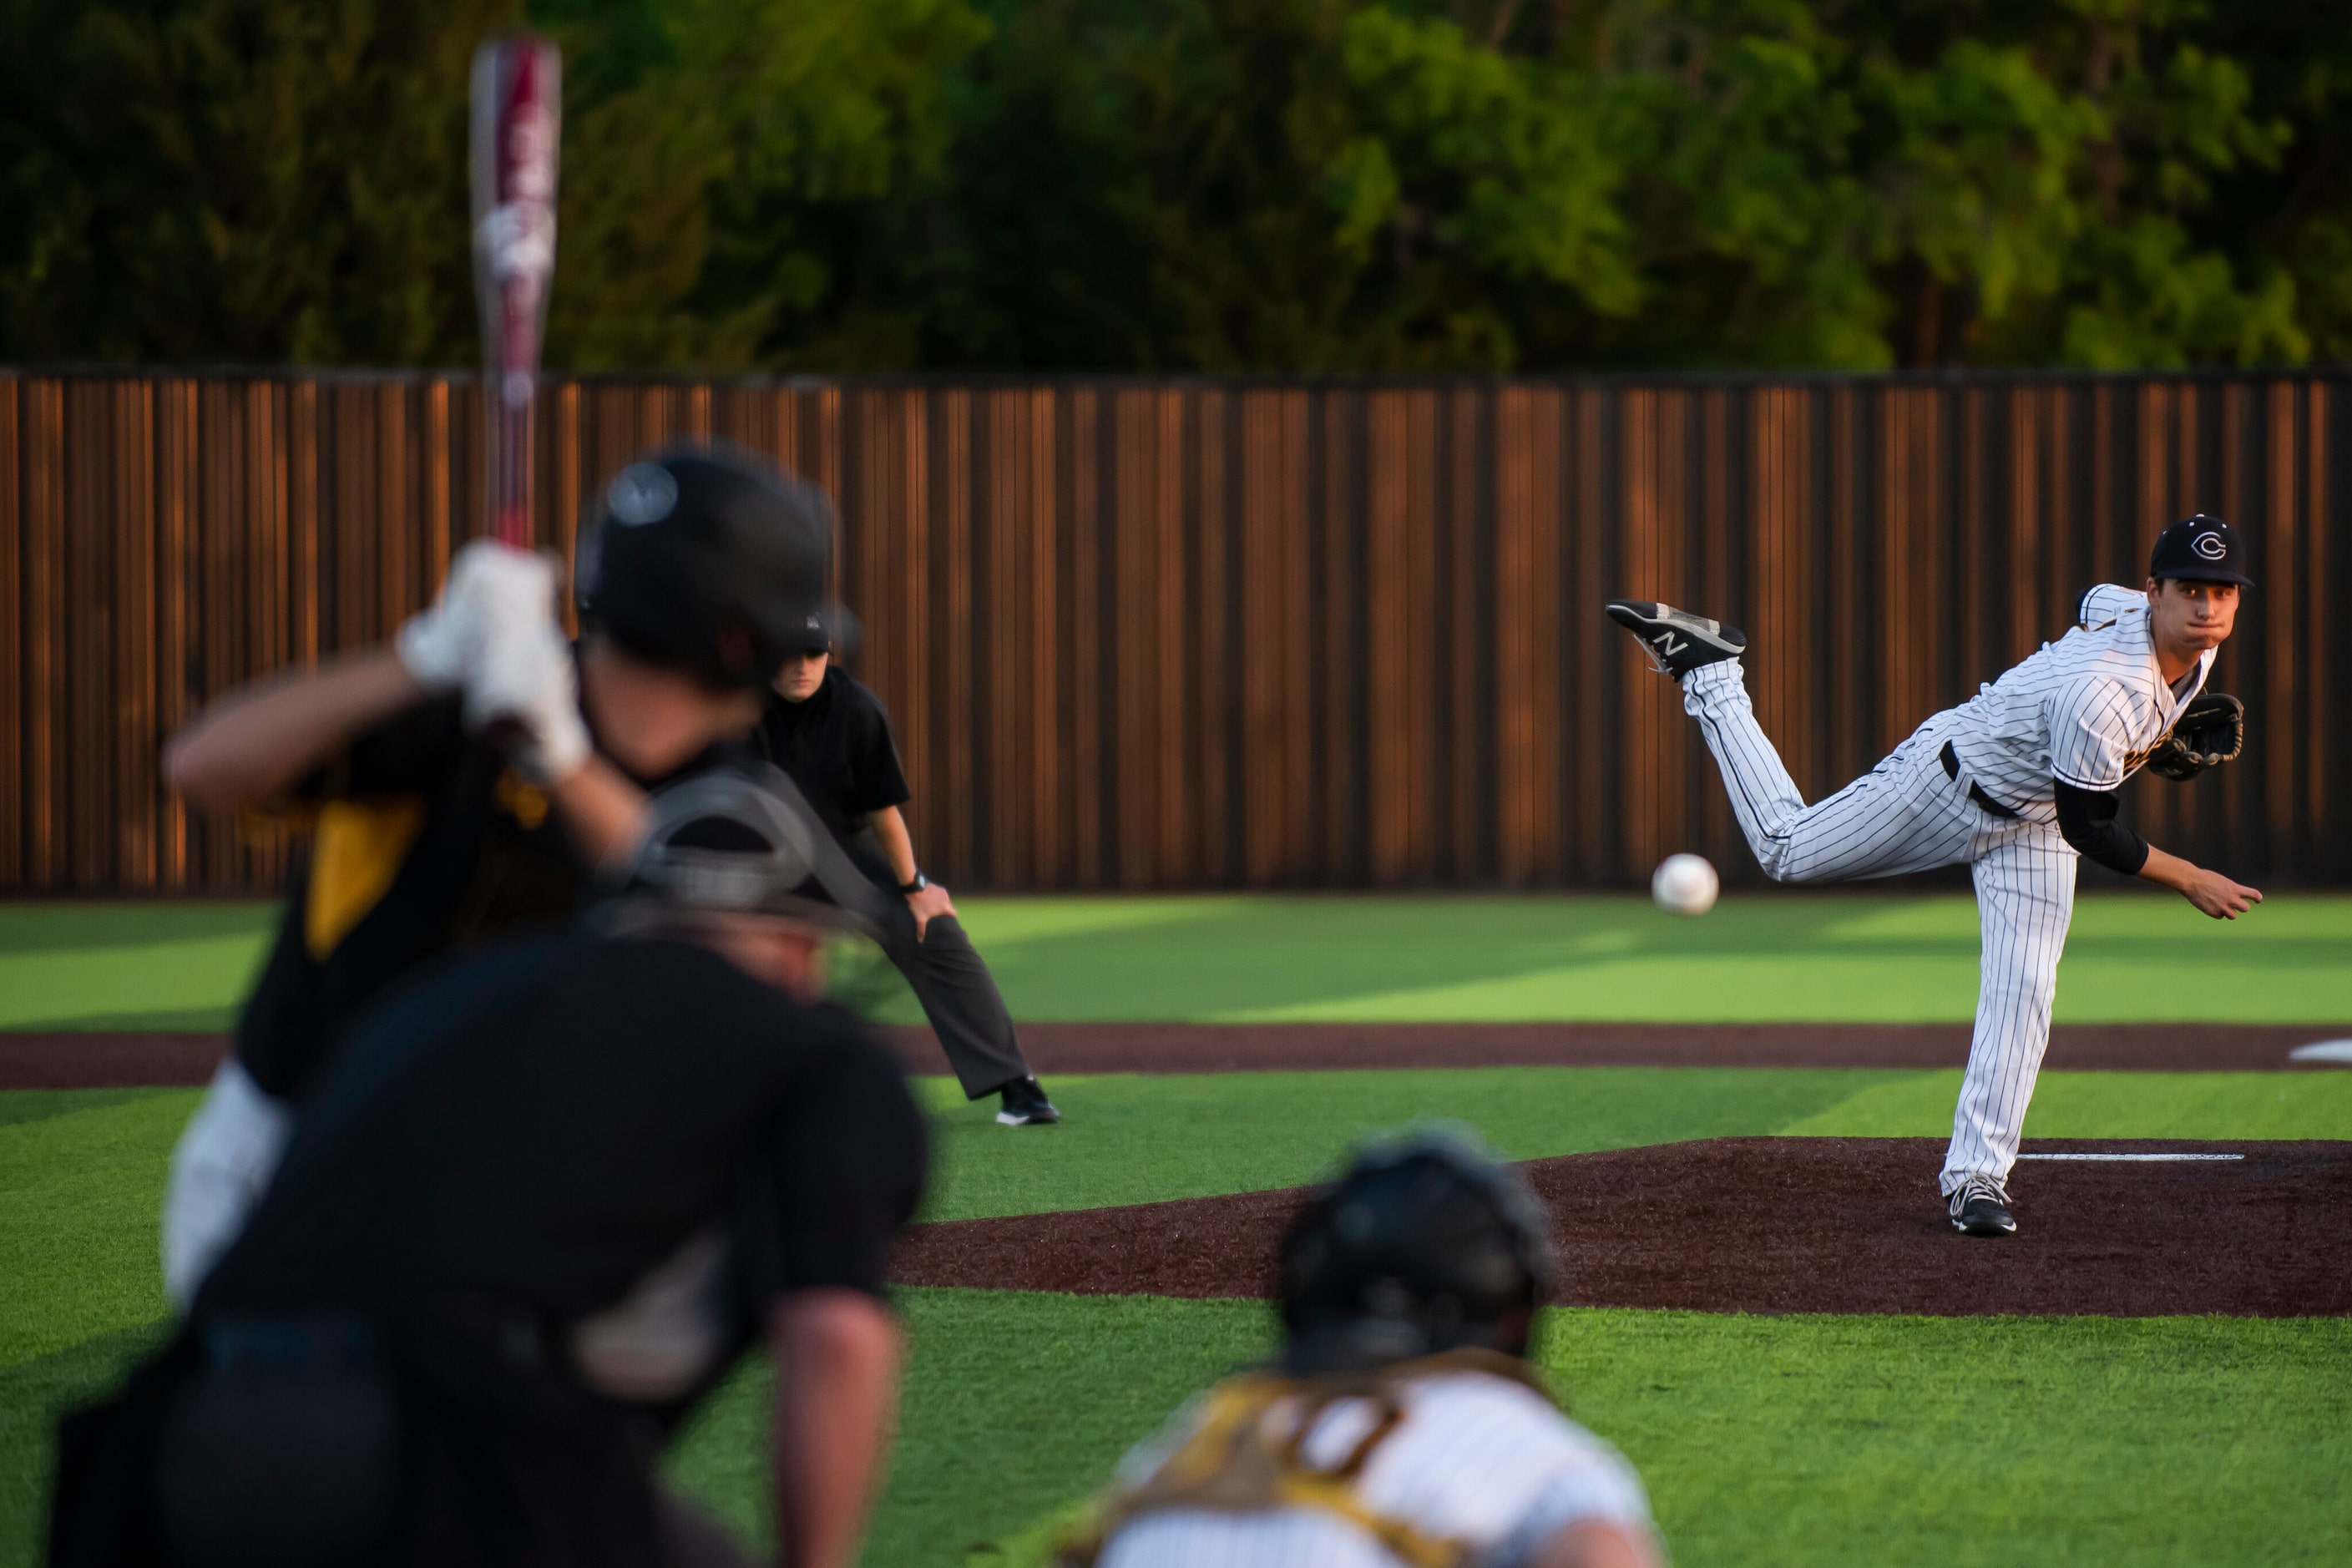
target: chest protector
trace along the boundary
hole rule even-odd
[[[1241,1515],[1304,1509],[1337,1517],[1368,1535],[1407,1568],[1463,1568],[1474,1556],[1474,1543],[1434,1534],[1371,1509],[1357,1496],[1356,1486],[1368,1461],[1406,1418],[1405,1385],[1409,1381],[1450,1373],[1478,1372],[1520,1384],[1553,1400],[1535,1369],[1520,1359],[1481,1349],[1463,1349],[1368,1371],[1292,1377],[1257,1372],[1230,1378],[1209,1391],[1201,1417],[1191,1433],[1149,1478],[1133,1486],[1115,1488],[1058,1550],[1055,1568],[1093,1568],[1108,1540],[1126,1525],[1146,1515],[1175,1509]],[[1350,1400],[1369,1404],[1373,1417],[1365,1434],[1335,1465],[1319,1468],[1302,1454],[1304,1445],[1330,1407]]]

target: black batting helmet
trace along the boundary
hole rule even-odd
[[[1532,1309],[1548,1297],[1558,1278],[1548,1211],[1517,1171],[1492,1159],[1466,1134],[1433,1128],[1372,1143],[1360,1149],[1337,1181],[1316,1194],[1296,1219],[1280,1249],[1280,1307],[1287,1335],[1284,1363],[1293,1373],[1360,1370],[1455,1348],[1477,1346],[1516,1354],[1523,1352],[1525,1326]]]
[[[772,681],[789,649],[823,646],[836,614],[825,598],[835,540],[835,511],[824,492],[740,447],[711,444],[665,448],[634,461],[614,477],[581,539],[576,592],[584,622],[640,656],[683,669],[716,689],[754,689]]]

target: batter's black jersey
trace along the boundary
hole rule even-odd
[[[310,852],[295,871],[274,948],[239,1020],[238,1061],[262,1089],[283,1100],[302,1097],[335,1037],[360,1009],[421,963],[456,947],[566,918],[575,911],[594,874],[549,798],[508,763],[501,750],[464,727],[461,698],[455,694],[425,700],[361,736],[299,786],[294,812],[310,817]],[[639,780],[648,790],[747,752],[741,742],[715,746],[658,781]]]
[[[425,960],[458,944],[570,913],[591,874],[542,792],[521,779],[496,748],[464,729],[458,695],[422,702],[361,736],[299,788],[296,810],[311,817],[309,853],[294,874],[277,942],[239,1022],[237,1058],[261,1089],[282,1099],[301,1095],[335,1035],[359,1007]]]
[[[867,814],[910,800],[886,710],[877,695],[836,667],[831,667],[817,691],[803,702],[791,702],[771,690],[754,739],[762,756],[790,776],[836,838],[846,840],[866,829]]]
[[[562,1332],[605,1310],[699,1237],[705,1246],[706,1372],[714,1374],[751,1339],[778,1295],[818,1287],[881,1293],[890,1238],[918,1205],[926,1164],[923,1124],[895,1063],[844,1011],[799,1004],[700,946],[663,939],[607,939],[568,933],[521,939],[456,962],[383,999],[344,1040],[316,1084],[270,1193],[199,1294],[194,1321],[340,1313],[393,1324],[512,1318]]]

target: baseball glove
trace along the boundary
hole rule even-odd
[[[2235,760],[2243,744],[2243,704],[2232,695],[2201,692],[2186,706],[2172,730],[2151,756],[2147,764],[2152,771],[2175,781],[2189,780],[2202,771]]]

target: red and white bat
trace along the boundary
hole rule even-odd
[[[531,540],[532,407],[555,251],[561,73],[560,54],[554,43],[535,35],[517,34],[483,44],[475,56],[471,94],[472,200],[476,271],[485,359],[486,449],[490,511],[496,538],[526,549]]]

